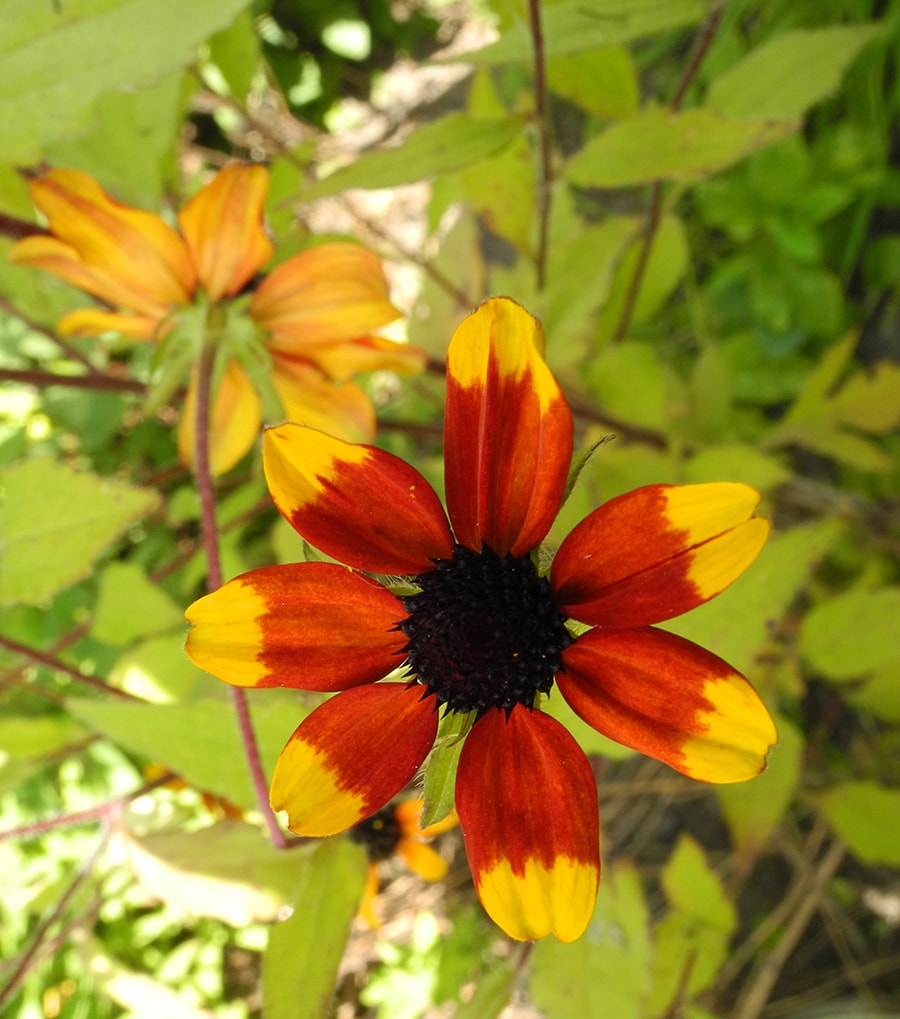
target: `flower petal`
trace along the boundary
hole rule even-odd
[[[317,366],[325,375],[334,380],[346,380],[355,374],[379,370],[408,375],[422,373],[428,360],[425,350],[413,345],[397,342],[378,336],[368,336],[360,339],[330,343],[320,343],[304,346],[303,356]]]
[[[231,164],[223,169],[185,205],[178,217],[180,227],[194,262],[200,282],[213,302],[237,293],[272,256],[274,249],[263,230],[263,209],[269,186],[269,171],[261,165]]]
[[[326,243],[297,254],[274,268],[255,291],[251,302],[250,313],[259,325],[272,333],[271,345],[290,353],[303,353],[304,344],[350,340],[365,336],[381,326],[400,317],[400,312],[390,304],[387,283],[380,259],[372,252],[358,245],[349,243]]]
[[[69,258],[81,262],[93,281],[83,289],[111,303],[150,315],[158,314],[170,305],[189,303],[196,284],[196,277],[187,249],[178,233],[155,214],[131,208],[115,201],[89,176],[76,170],[55,170],[28,183],[32,197],[47,218],[52,232],[72,253]],[[44,267],[63,276],[60,262],[56,268]],[[83,285],[71,277],[71,266],[67,278],[78,286]]]
[[[191,605],[185,615],[194,628],[187,635],[186,652],[196,666],[236,686],[268,687],[285,686],[308,690],[335,691],[377,681],[400,664],[405,638],[395,627],[406,616],[402,605],[389,591],[362,575],[331,563],[305,563],[261,568],[244,574]]]
[[[209,457],[211,473],[215,476],[225,473],[238,463],[252,446],[260,432],[262,408],[259,396],[239,362],[233,359],[227,363],[216,392],[208,431],[210,444]],[[181,414],[178,436],[179,455],[182,463],[193,468],[195,464],[196,422],[196,371],[194,371]]]
[[[115,332],[131,339],[140,340],[159,339],[161,320],[123,313],[104,311],[100,309],[84,308],[66,314],[59,322],[57,328],[61,335],[96,336],[106,332]]]
[[[576,713],[587,723],[609,738],[657,759],[695,779],[717,783],[738,782],[753,777],[765,768],[767,750],[777,741],[777,732],[766,708],[748,681],[721,659],[689,641],[660,629],[647,628],[632,630],[593,630],[583,634],[563,653],[564,671],[557,675],[558,688]]]
[[[402,834],[428,838],[433,837],[458,825],[459,821],[455,810],[451,810],[448,815],[439,821],[422,828],[420,824],[424,808],[424,799],[405,799],[396,804],[394,811],[394,817]]]
[[[380,925],[374,906],[374,901],[379,891],[379,876],[377,863],[370,862],[367,869],[367,873],[363,893],[356,913],[372,929],[377,929]]]
[[[446,875],[449,866],[436,850],[426,844],[410,838],[402,838],[397,845],[397,852],[404,860],[410,869],[427,881],[433,882],[442,880]]]
[[[431,696],[422,701],[423,687],[391,683],[356,687],[326,701],[302,722],[286,745],[276,765],[269,794],[274,811],[287,810],[290,830],[300,835],[315,837],[337,834],[371,815],[401,790],[413,776],[431,748],[437,732],[438,714]]]
[[[281,400],[286,417],[295,422],[319,429],[347,441],[371,441],[375,434],[376,420],[374,408],[370,399],[361,387],[353,383],[336,384],[325,378],[319,369],[303,359],[290,358],[273,351],[272,362],[272,382]]]
[[[545,536],[561,504],[572,453],[572,420],[568,405],[542,356],[543,336],[539,323],[513,300],[489,299],[460,325],[451,342],[447,357],[448,378],[445,423],[445,473],[448,511],[458,542],[477,551],[484,541],[501,556],[509,552],[517,556],[529,553]]]
[[[611,627],[637,627],[670,619],[714,597],[746,570],[761,550],[769,533],[769,521],[752,515],[761,498],[755,490],[737,482],[686,485],[652,485],[624,494],[601,506],[576,526],[563,542],[552,564],[551,581],[558,606],[567,614],[587,624]]]
[[[467,737],[459,762],[456,786],[456,802],[468,858],[480,899],[491,918],[513,938],[531,940],[553,933],[559,941],[570,942],[582,935],[592,915],[599,877],[599,823],[595,780],[586,757],[566,729],[549,716],[518,705],[507,720],[503,712],[491,710],[479,719]]]
[[[270,492],[281,513],[301,535],[326,554],[356,568],[379,573],[417,574],[432,566],[432,560],[452,556],[453,543],[441,504],[432,487],[416,470],[396,456],[372,446],[350,444],[319,431],[299,425],[287,424],[264,432],[264,468]]]

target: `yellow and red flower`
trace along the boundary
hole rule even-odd
[[[234,164],[223,169],[182,208],[176,229],[157,215],[115,202],[90,176],[75,170],[55,170],[29,183],[34,201],[47,218],[50,233],[25,238],[11,249],[11,260],[53,273],[108,305],[74,310],[59,322],[61,333],[92,336],[110,330],[138,340],[162,340],[174,326],[179,312],[193,304],[201,291],[208,304],[228,303],[239,296],[274,253],[263,227],[263,210],[270,174],[263,166]],[[423,352],[370,334],[401,315],[390,302],[383,268],[376,254],[352,243],[327,243],[291,257],[273,269],[253,291],[248,316],[265,335],[271,378],[287,417],[353,440],[370,441],[375,429],[374,409],[364,390],[349,380],[355,373],[383,368],[410,373],[423,369]],[[238,359],[230,357],[222,372],[212,414],[211,461],[214,474],[226,471],[247,452],[260,430],[263,403]],[[194,444],[194,393],[192,381],[179,432],[179,452],[184,463],[192,464]]]
[[[723,660],[688,641],[652,626],[692,609],[718,594],[749,566],[767,539],[769,522],[753,515],[760,496],[744,484],[652,485],[615,498],[593,512],[563,540],[548,575],[539,574],[532,554],[545,536],[564,498],[573,446],[572,417],[564,397],[543,359],[543,334],[537,321],[510,299],[489,300],[459,326],[448,349],[445,430],[446,515],[435,491],[418,471],[383,449],[345,443],[311,428],[287,424],[264,433],[264,464],[269,488],[281,512],[303,537],[336,561],[258,568],[190,606],[187,652],[196,665],[235,685],[336,692],[300,724],[282,752],[271,783],[271,805],[286,812],[293,832],[322,837],[348,828],[379,809],[413,777],[436,740],[438,709],[475,717],[460,754],[454,799],[476,888],[488,913],[513,938],[574,940],[584,931],[592,912],[599,875],[599,824],[595,781],[586,757],[565,727],[538,708],[554,685],[582,719],[606,735],[702,781],[735,783],[759,773],[776,735],[770,715],[749,683]],[[395,594],[370,575],[409,575],[413,593]],[[406,682],[379,682],[400,665],[407,667]]]
[[[426,842],[458,824],[455,811],[439,822],[422,828],[421,823],[424,806],[423,799],[406,799],[385,807],[356,825],[347,832],[350,838],[365,848],[369,861],[366,883],[358,913],[373,929],[380,924],[373,904],[379,888],[379,863],[399,854],[411,870],[427,881],[440,881],[447,873],[447,862]]]

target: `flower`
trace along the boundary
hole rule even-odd
[[[454,811],[441,821],[423,828],[421,824],[424,803],[423,799],[406,799],[381,809],[349,830],[349,838],[365,847],[369,860],[367,879],[358,913],[373,929],[380,925],[374,909],[374,899],[378,893],[379,883],[378,864],[396,854],[400,855],[412,870],[427,881],[440,881],[447,873],[447,863],[426,841],[454,826],[458,822]]]
[[[172,330],[179,312],[194,304],[201,290],[210,304],[235,301],[274,252],[263,228],[263,209],[270,178],[264,166],[233,164],[224,168],[180,210],[177,230],[157,215],[115,202],[89,175],[70,169],[55,170],[29,183],[34,201],[47,218],[51,233],[24,238],[11,249],[11,261],[51,272],[111,307],[78,309],[64,316],[58,325],[63,334],[94,335],[111,330],[137,340],[161,340]],[[363,388],[347,380],[355,373],[383,368],[410,373],[423,369],[423,352],[370,334],[401,314],[389,302],[387,283],[377,255],[355,244],[334,242],[304,251],[277,265],[253,291],[248,310],[251,321],[264,332],[272,382],[287,416],[349,439],[371,440],[375,427],[374,409]],[[262,419],[262,402],[238,358],[230,357],[222,372],[211,418],[211,461],[214,474],[222,473],[238,462],[256,440]],[[179,431],[179,452],[184,463],[194,463],[195,393],[192,379]]]
[[[591,917],[599,876],[599,823],[595,780],[586,757],[566,728],[538,707],[554,686],[582,719],[607,736],[703,781],[735,783],[759,773],[777,736],[770,715],[747,680],[721,659],[685,639],[653,627],[714,597],[749,566],[767,539],[769,522],[753,515],[760,496],[744,484],[651,485],[617,497],[592,512],[562,541],[548,575],[538,573],[534,556],[564,499],[573,445],[572,413],[542,356],[544,337],[537,321],[511,299],[489,299],[458,328],[448,349],[445,451],[446,515],[433,488],[412,466],[378,447],[350,444],[307,427],[286,424],[264,434],[264,469],[275,504],[301,535],[335,561],[257,568],[191,605],[187,652],[197,666],[244,688],[283,686],[337,693],[312,712],[293,733],[276,766],[270,789],[272,808],[287,811],[291,830],[307,836],[333,835],[375,812],[411,779],[433,746],[439,709],[475,717],[460,752],[454,799],[477,892],[488,914],[512,937],[525,940],[553,934],[562,942],[579,938]],[[374,575],[411,575],[412,593],[394,593]],[[406,682],[378,682],[405,663]]]

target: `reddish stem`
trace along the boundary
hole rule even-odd
[[[195,459],[195,473],[201,510],[201,533],[208,566],[207,585],[211,592],[222,586],[222,576],[215,511],[215,495],[209,456],[209,439],[212,386],[216,349],[214,344],[206,341],[197,368]],[[269,804],[267,783],[244,691],[238,687],[231,687],[231,694],[245,751],[248,766],[259,808],[265,820],[273,844],[278,848],[287,848],[288,842]]]

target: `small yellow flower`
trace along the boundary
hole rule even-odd
[[[274,253],[263,227],[263,210],[270,178],[266,167],[233,164],[222,170],[181,209],[177,230],[155,214],[115,202],[90,176],[75,170],[55,170],[30,182],[33,199],[48,220],[49,234],[30,236],[13,246],[11,261],[49,271],[107,305],[74,310],[59,321],[60,332],[70,335],[94,335],[111,330],[136,340],[162,340],[173,328],[179,311],[194,303],[201,290],[209,304],[221,304],[239,296]],[[391,303],[380,259],[372,252],[352,243],[327,243],[296,255],[276,267],[254,291],[248,308],[251,321],[264,333],[272,382],[287,417],[357,442],[371,439],[375,429],[375,411],[363,388],[348,380],[357,372],[381,369],[415,373],[424,367],[424,352],[370,334],[401,315]],[[240,460],[254,442],[262,422],[262,402],[239,360],[231,358],[222,371],[210,420],[211,464],[215,474],[223,473]],[[179,452],[184,463],[193,463],[195,392],[192,378],[179,432]]]

